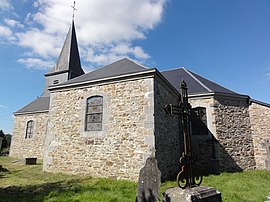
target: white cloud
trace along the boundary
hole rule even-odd
[[[8,37],[12,36],[12,32],[11,29],[7,28],[9,27],[1,26],[0,24],[0,36],[4,37]]]
[[[8,42],[10,43],[14,43],[16,41],[16,37],[13,34],[12,30],[8,27],[0,25],[0,43]]]
[[[117,54],[122,55],[127,55],[131,54],[135,56],[136,58],[143,59],[148,59],[149,57],[149,55],[148,54],[144,52],[142,48],[138,46],[134,47],[130,46],[132,45],[128,43],[120,43],[122,44],[117,44],[116,46],[111,49],[111,51]]]
[[[24,28],[24,25],[17,21],[10,19],[6,19],[4,20],[7,25],[11,27]]]
[[[3,11],[7,11],[13,9],[13,7],[10,1],[11,0],[1,0],[0,3],[0,11],[3,10]]]
[[[90,66],[107,64],[123,57],[130,57],[136,60],[143,61],[151,58],[141,47],[133,44],[133,40],[144,40],[148,31],[155,28],[161,20],[165,4],[167,0],[98,0],[82,0],[77,2],[75,16],[77,36],[80,47],[82,61],[86,63]],[[73,0],[68,1],[64,0],[35,0],[33,4],[33,11],[27,14],[23,23],[10,19],[4,20],[10,29],[2,30],[2,36],[10,37],[10,31],[17,39],[17,45],[27,48],[26,54],[29,55],[29,60],[26,58],[18,60],[20,62],[32,67],[41,64],[41,68],[46,67],[43,63],[38,62],[43,61],[49,61],[52,57],[55,64],[56,58],[59,54],[69,27],[71,22]],[[5,1],[10,7],[10,2],[6,0]],[[32,58],[39,58],[40,61],[34,60]],[[15,32],[15,28],[22,28]],[[31,61],[35,64],[30,64]]]
[[[47,58],[51,56],[55,56],[60,53],[59,52],[60,43],[59,39],[55,36],[44,32],[42,32],[38,29],[35,28],[27,31],[23,33],[17,33],[16,36],[17,36],[19,41],[18,44],[21,46],[26,47],[31,49],[33,54],[36,54],[44,58]]]
[[[0,108],[6,108],[6,106],[0,104]]]
[[[136,39],[145,39],[145,31],[152,29],[160,22],[164,5],[164,1],[158,0],[138,0],[134,1],[128,0],[118,0],[114,1],[108,0],[101,0],[99,1],[83,1],[78,4],[78,11],[76,14],[76,20],[78,24],[79,29],[78,29],[82,43],[110,43],[114,42],[116,43],[124,41],[128,41]]]
[[[28,67],[26,68],[33,69],[47,69],[53,67],[53,63],[52,62],[44,61],[40,59],[36,58],[24,58],[17,60],[17,62],[25,64]]]

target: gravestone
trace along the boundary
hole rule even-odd
[[[161,173],[158,168],[157,165],[157,160],[152,156],[148,158],[147,158],[145,166],[140,170],[137,193],[136,200],[138,202],[159,202],[159,198],[161,181]]]

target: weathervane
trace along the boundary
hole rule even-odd
[[[75,8],[75,4],[76,2],[74,0],[73,6],[71,6],[73,9],[72,20],[74,20],[74,16],[75,10],[78,10]]]
[[[180,158],[180,165],[181,169],[177,176],[177,182],[179,187],[183,189],[198,186],[202,183],[202,175],[198,175],[195,171],[191,143],[190,117],[191,106],[188,102],[187,84],[186,84],[184,80],[183,79],[180,85],[180,101],[178,106],[175,106],[171,104],[167,104],[164,108],[167,114],[176,115],[180,116],[181,121],[182,125],[182,129],[184,138],[184,150],[182,155]],[[181,132],[179,129],[179,131],[181,137]]]

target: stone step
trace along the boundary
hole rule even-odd
[[[266,202],[270,202],[270,191],[265,201]]]

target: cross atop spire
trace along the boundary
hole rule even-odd
[[[71,6],[73,10],[72,17],[73,22],[74,20],[74,14],[77,9],[75,7],[75,2],[76,4],[75,0],[73,6]]]
[[[84,72],[82,68],[81,67],[80,58],[77,40],[74,22],[73,20],[63,45],[60,54],[56,63],[53,68],[49,70],[47,74],[45,74],[46,80],[46,88],[47,90],[48,86],[53,85],[64,82],[68,80],[84,74]]]

